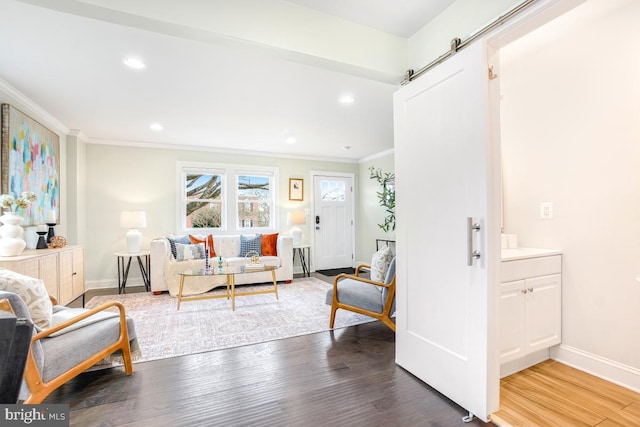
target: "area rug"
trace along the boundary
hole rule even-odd
[[[141,351],[141,357],[137,358],[136,363],[234,347],[314,333],[328,330],[330,309],[325,303],[325,294],[333,286],[314,277],[295,279],[291,284],[278,284],[279,300],[272,294],[255,295],[236,297],[236,311],[231,311],[231,301],[225,298],[182,302],[179,312],[177,308],[177,300],[166,293],[157,296],[147,292],[93,297],[85,306],[89,309],[108,301],[119,301],[125,306],[127,314],[133,318]],[[372,318],[343,310],[338,310],[334,328],[341,328],[372,321]],[[273,285],[238,286],[237,292],[273,288]],[[220,288],[209,293],[221,293]]]

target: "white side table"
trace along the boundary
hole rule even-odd
[[[138,253],[118,252],[114,253],[117,259],[118,279],[118,293],[124,293],[126,284],[128,277],[131,262],[133,258],[137,258],[138,263],[145,287],[146,291],[150,291],[150,251],[142,251]]]
[[[295,264],[296,253],[298,253],[301,264],[303,271],[303,275],[310,277],[310,252],[311,244],[300,244],[298,245],[293,245],[293,261]],[[304,254],[306,250],[306,255]]]

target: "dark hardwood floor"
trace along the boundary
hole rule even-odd
[[[69,403],[72,426],[341,426],[463,426],[464,410],[395,364],[395,334],[378,321],[342,329],[230,349],[134,364],[134,374],[128,378],[121,367],[83,373],[50,395],[44,403]],[[486,425],[475,418],[469,425]]]

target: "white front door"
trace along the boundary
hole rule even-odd
[[[499,162],[499,148],[489,142],[489,92],[496,89],[489,83],[485,44],[477,42],[399,90],[394,95],[397,244],[397,313],[396,360],[398,364],[480,418],[487,420],[490,413],[498,409],[499,400],[499,369],[496,326],[498,299],[497,277],[500,245],[500,178],[493,175],[492,162]],[[479,259],[472,257],[474,250],[481,254]]]
[[[353,177],[341,175],[326,175],[318,174],[313,177],[314,189],[314,212],[313,216],[315,265],[316,270],[351,267],[353,263]]]

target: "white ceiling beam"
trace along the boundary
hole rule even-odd
[[[219,45],[246,49],[287,60],[382,82],[396,84],[401,81],[407,64],[407,39],[279,0],[211,0],[206,2],[199,0],[141,0],[137,1],[105,0],[18,0],[26,3],[80,16],[181,38]]]

